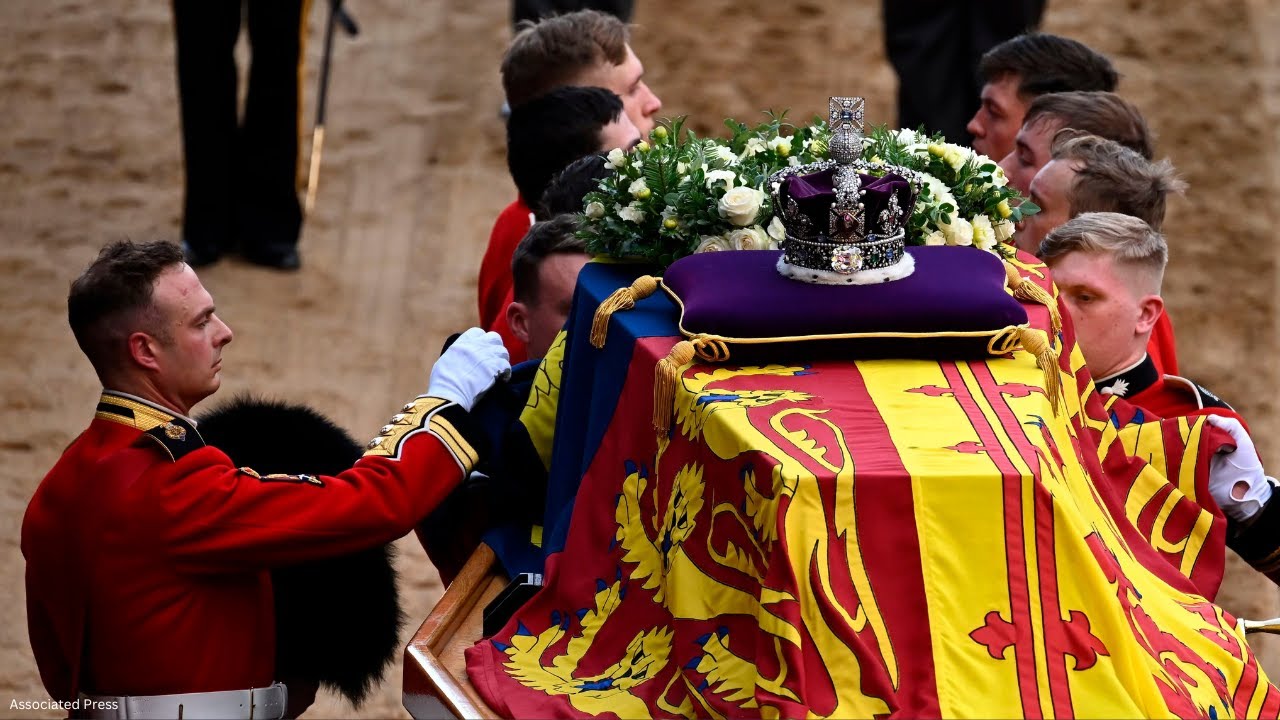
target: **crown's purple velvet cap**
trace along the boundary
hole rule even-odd
[[[809,174],[792,176],[783,180],[779,193],[780,198],[794,198],[800,212],[810,219],[813,228],[829,233],[829,211],[836,198],[834,183],[835,168]],[[887,205],[896,192],[901,210],[899,217],[911,211],[909,182],[897,174],[890,172],[881,177],[860,173],[861,189],[866,192],[860,199],[866,209],[866,216],[870,222],[868,232],[877,232],[879,214]],[[775,210],[780,214],[785,206],[785,199],[784,206]]]

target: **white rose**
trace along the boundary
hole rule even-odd
[[[973,245],[974,229],[970,222],[961,217],[957,217],[949,224],[943,225],[941,229],[945,232],[949,245],[968,246]]]
[[[605,209],[601,202],[595,201],[587,203],[585,210],[585,215],[592,219],[599,219],[603,217],[605,213]]]
[[[720,181],[724,181],[724,187],[727,189],[733,188],[737,180],[737,176],[732,170],[712,170],[706,173],[705,179],[705,183],[708,188],[712,188],[715,183]]]
[[[765,151],[767,147],[764,141],[758,137],[752,137],[747,142],[742,153],[740,154],[740,158],[749,158]]]
[[[718,208],[721,216],[727,218],[731,224],[740,227],[745,227],[754,223],[766,196],[758,189],[743,186],[730,189],[718,202]]]
[[[926,246],[942,246],[947,244],[947,239],[944,233],[940,230],[934,230],[927,235],[924,241]]]
[[[639,178],[630,184],[628,191],[633,197],[641,198],[648,189],[647,185],[644,178]]]
[[[608,161],[611,166],[616,169],[621,169],[628,163],[624,152],[619,148],[614,148],[608,153],[607,158]]]
[[[997,241],[1004,242],[1013,236],[1015,231],[1015,226],[1013,222],[1006,219],[996,224],[993,228]]]
[[[708,157],[719,161],[726,166],[737,164],[738,160],[737,156],[728,147],[721,145],[712,145],[708,153]]]
[[[700,236],[701,242],[693,253],[699,253],[717,251],[726,251],[731,249],[731,245],[724,237],[716,235],[709,236]]]
[[[626,207],[617,207],[617,215],[623,220],[638,224],[643,222],[645,215],[644,211],[640,209],[634,201]]]
[[[922,177],[930,192],[929,207],[938,207],[944,204],[949,204],[952,208],[953,213],[958,206],[956,200],[947,185],[933,175],[926,173],[921,173]]]
[[[769,248],[770,242],[765,232],[758,226],[732,230],[727,234],[727,238],[735,250],[761,250]]]
[[[677,170],[678,174],[683,175],[687,174],[688,168],[687,163],[681,161],[677,163]]]
[[[767,233],[772,240],[779,243],[786,239],[786,229],[780,218],[774,216],[771,220],[767,228]]]
[[[971,222],[972,228],[972,239],[974,246],[982,250],[992,250],[997,242],[996,236],[993,228],[987,216],[980,214],[974,217]]]
[[[800,160],[797,156],[792,155],[787,158],[787,162],[789,167],[797,167],[802,164]]]
[[[768,147],[776,153],[785,156],[789,155],[792,150],[791,140],[789,137],[779,136],[772,139],[768,142]]]
[[[902,128],[896,132],[896,138],[898,142],[904,145],[912,145],[920,142],[920,138],[914,130],[907,128]]]

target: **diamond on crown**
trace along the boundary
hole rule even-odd
[[[832,249],[831,266],[834,271],[846,274],[855,272],[862,269],[864,262],[863,254],[860,248],[854,245],[842,245]]]

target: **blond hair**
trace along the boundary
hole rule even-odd
[[[1047,264],[1052,264],[1052,260],[1072,252],[1109,254],[1117,265],[1134,269],[1147,278],[1150,284],[1139,294],[1159,294],[1168,257],[1168,249],[1165,237],[1140,218],[1115,212],[1087,212],[1072,218],[1046,235],[1039,248],[1039,257]]]

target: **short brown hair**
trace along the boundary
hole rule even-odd
[[[103,248],[96,259],[71,285],[68,297],[68,321],[78,344],[101,378],[119,363],[129,335],[133,332],[142,329],[164,339],[165,328],[152,301],[155,281],[164,272],[182,265],[185,260],[181,248],[175,244],[159,241],[136,243],[126,240],[112,243]]]
[[[525,303],[535,302],[539,293],[539,268],[546,257],[556,254],[587,253],[585,242],[577,237],[578,219],[576,215],[564,214],[545,221],[535,223],[518,245],[513,255],[512,263],[513,285],[513,299]]]
[[[1061,123],[1061,127],[1077,130],[1114,141],[1138,153],[1148,160],[1152,159],[1154,152],[1153,136],[1143,116],[1135,105],[1113,93],[1102,91],[1074,91],[1040,95],[1030,105],[1024,117],[1023,126],[1029,127],[1036,123],[1055,120]]]
[[[1157,231],[1162,227],[1168,195],[1183,192],[1186,186],[1177,176],[1169,160],[1154,162],[1113,141],[1065,128],[1056,134],[1052,146],[1052,159],[1075,161],[1079,165],[1067,194],[1072,216],[1088,212],[1116,212],[1140,218]]]
[[[502,81],[508,104],[513,108],[558,87],[574,84],[581,75],[604,62],[619,66],[625,61],[629,32],[627,25],[613,15],[591,10],[584,10],[544,19],[538,23],[522,22],[501,63]]]
[[[1077,216],[1048,233],[1041,243],[1038,256],[1047,264],[1051,264],[1054,259],[1071,252],[1105,253],[1111,255],[1116,263],[1136,269],[1146,274],[1153,283],[1152,289],[1158,295],[1168,257],[1168,248],[1164,236],[1138,217],[1112,212],[1089,212]]]
[[[983,55],[979,63],[979,73],[986,82],[993,82],[1010,75],[1019,77],[1018,93],[1024,98],[1032,98],[1049,93],[1073,91],[1113,91],[1118,81],[1118,74],[1108,58],[1076,40],[1046,33],[1029,33],[1017,36],[997,45]]]

